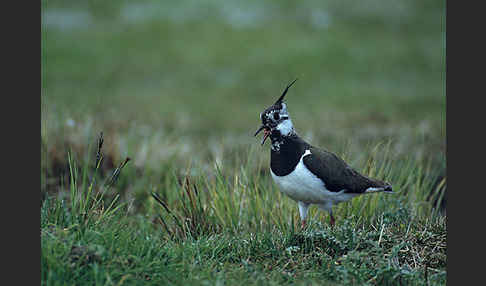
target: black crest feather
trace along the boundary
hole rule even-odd
[[[276,105],[282,102],[288,90],[297,80],[297,78],[287,86],[283,92],[283,93],[280,97],[275,103],[274,105]]]

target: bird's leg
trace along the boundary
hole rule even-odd
[[[330,223],[331,227],[334,227],[335,223],[335,219],[332,213],[332,211],[329,212],[330,216]]]
[[[303,230],[306,226],[306,220],[305,219],[301,221],[301,227]]]
[[[298,204],[300,217],[301,219],[301,225],[302,229],[304,229],[306,225],[306,219],[309,206],[309,204],[302,202],[299,201]]]
[[[329,213],[330,217],[330,223],[332,227],[335,225],[335,221],[332,210],[332,202],[326,202],[328,203],[323,203],[317,206],[321,209],[321,210],[326,211]]]

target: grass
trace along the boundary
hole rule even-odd
[[[433,172],[408,161],[408,167],[395,169],[387,159],[379,166],[372,157],[363,172],[394,181],[397,194],[391,195],[379,194],[360,197],[347,204],[340,205],[335,212],[338,219],[336,227],[331,228],[327,222],[327,216],[313,210],[310,215],[310,225],[304,230],[300,229],[295,203],[284,197],[261,174],[250,171],[249,162],[243,162],[239,172],[226,171],[216,166],[212,177],[186,175],[182,177],[175,173],[155,187],[143,213],[134,213],[130,204],[117,203],[118,193],[108,194],[106,184],[96,185],[96,174],[103,161],[102,153],[93,171],[77,167],[76,161],[69,156],[71,196],[65,199],[47,196],[41,207],[41,271],[43,284],[54,285],[67,283],[104,285],[163,284],[185,285],[190,284],[303,284],[327,282],[332,285],[420,284],[439,285],[446,283],[446,232],[445,217],[437,213],[427,195],[443,197],[445,189],[440,183],[434,190],[428,183],[436,179]],[[116,168],[113,173],[123,178],[122,168]],[[107,183],[118,183],[107,176]]]
[[[176,4],[156,1],[125,2],[121,1],[42,1],[41,100],[41,285],[136,285],[140,284],[199,285],[310,285],[446,285],[446,220],[445,95],[444,3],[440,1],[370,1],[366,5],[348,1],[224,1],[180,1]],[[396,195],[378,194],[358,197],[334,209],[337,226],[330,228],[328,215],[311,207],[308,227],[301,231],[296,203],[280,193],[269,176],[269,146],[259,146],[260,139],[251,136],[259,124],[258,114],[278,97],[285,86],[296,77],[300,78],[287,94],[288,109],[298,132],[306,141],[336,153],[362,173],[392,182]]]

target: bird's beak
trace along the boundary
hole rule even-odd
[[[261,140],[261,145],[263,145],[271,133],[270,129],[264,125],[261,125],[257,131],[255,132],[254,136],[258,135],[262,130],[264,131],[264,135],[262,141]]]

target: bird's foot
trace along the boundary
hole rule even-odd
[[[301,229],[304,229],[306,226],[306,220],[302,220],[301,223]]]
[[[330,223],[331,227],[334,227],[335,223],[335,220],[333,216],[331,214],[330,219]]]

